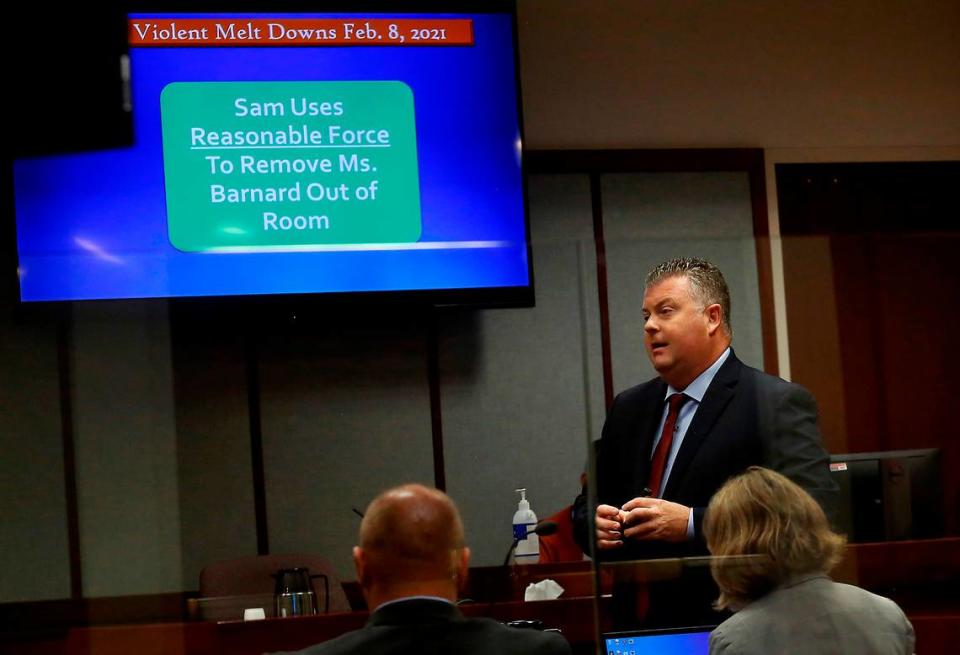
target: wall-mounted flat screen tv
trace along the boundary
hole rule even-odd
[[[483,298],[485,302],[532,303],[532,286],[521,155],[521,121],[513,2],[481,2],[471,11],[418,13],[381,3],[376,11],[352,9],[325,13],[258,12],[130,12],[127,20],[135,145],[125,148],[19,159],[13,162],[19,285],[22,301],[405,292],[443,302]],[[70,121],[70,105],[84,98],[64,98],[62,120]]]

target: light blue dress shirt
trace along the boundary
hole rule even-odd
[[[673,465],[686,433],[707,390],[719,369],[726,360],[731,352],[728,346],[713,364],[704,371],[683,390],[678,390],[668,385],[664,400],[663,413],[655,434],[655,439],[650,456],[652,457],[661,438],[663,429],[668,414],[669,406],[666,400],[671,396],[678,393],[684,393],[688,398],[680,409],[675,427],[673,441],[668,455],[664,473],[657,496],[661,498],[671,473]],[[687,538],[692,540],[694,533],[692,507],[688,517]]]

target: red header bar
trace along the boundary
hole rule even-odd
[[[371,46],[383,45],[396,46],[469,46],[473,45],[473,27],[471,19],[282,19],[146,19],[129,19],[128,24],[129,45],[134,46]]]

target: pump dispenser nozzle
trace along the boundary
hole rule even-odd
[[[529,502],[525,496],[526,488],[520,488],[515,490],[516,492],[521,494],[521,499],[518,504],[518,509],[524,511],[529,510],[530,506]]]

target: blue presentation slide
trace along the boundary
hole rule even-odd
[[[348,15],[344,14],[224,15],[130,15],[130,57],[135,143],[129,148],[16,160],[13,168],[21,295],[24,301],[430,290],[524,287],[530,284],[520,147],[520,130],[512,16],[508,14],[448,15]],[[83,99],[64,99],[63,121],[70,121],[69,104]]]

